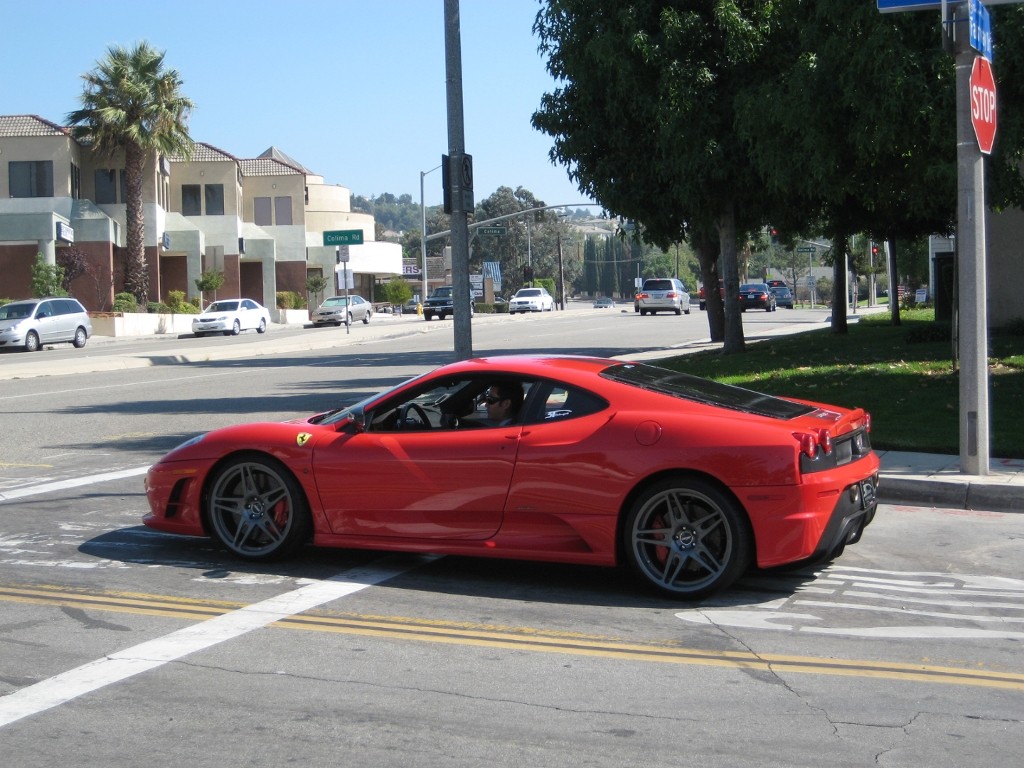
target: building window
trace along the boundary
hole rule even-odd
[[[182,185],[182,215],[189,216],[196,216],[201,215],[201,190],[200,185],[187,184],[189,185]]]
[[[274,197],[275,217],[276,225],[290,225],[293,223],[292,218],[292,205],[290,196]]]
[[[81,170],[75,163],[71,163],[71,195],[73,199],[80,199],[81,193]]]
[[[209,184],[205,186],[205,197],[206,215],[224,215],[224,187],[220,184]]]
[[[38,197],[53,197],[53,168],[52,161],[10,161],[9,166],[9,183],[10,197],[15,198]]]
[[[268,226],[272,225],[272,217],[271,198],[267,197],[256,197],[253,202],[254,206],[254,223],[258,226]]]
[[[95,195],[95,202],[98,204],[112,204],[117,202],[117,196],[116,181],[117,177],[116,170],[110,169],[97,169],[94,173]]]

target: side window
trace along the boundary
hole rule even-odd
[[[243,308],[250,310],[256,309],[256,306],[254,302],[246,298],[243,302]]]
[[[47,301],[40,304],[36,313],[37,318],[54,316],[55,312],[55,308],[52,301]]]
[[[63,315],[74,314],[81,311],[75,302],[67,299],[60,299],[53,302],[57,305],[56,310],[57,313]]]
[[[542,417],[545,421],[560,420],[593,414],[605,408],[605,402],[594,395],[582,390],[555,384],[551,388],[543,405],[543,412]]]

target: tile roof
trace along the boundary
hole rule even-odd
[[[226,161],[237,162],[238,158],[210,144],[203,142],[194,142],[192,154],[189,160],[193,162]],[[184,162],[184,157],[175,155],[169,158],[172,162]]]
[[[273,158],[262,157],[253,159],[243,159],[239,161],[242,174],[246,176],[274,176],[297,175],[305,175],[303,171]]]
[[[0,115],[0,136],[7,137],[67,136],[70,132],[65,128],[43,119],[35,115]]]

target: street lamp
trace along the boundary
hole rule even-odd
[[[420,302],[422,304],[426,300],[428,292],[427,260],[426,241],[426,222],[424,196],[424,179],[426,175],[441,168],[441,164],[427,171],[420,171],[420,178],[421,208],[421,273],[422,290]]]

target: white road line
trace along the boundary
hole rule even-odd
[[[150,465],[96,475],[91,475],[0,492],[0,503],[17,499],[108,481],[134,477],[145,474],[148,470]]]
[[[81,696],[263,627],[280,620],[354,593],[408,571],[411,567],[409,559],[386,558],[378,563],[350,570],[324,581],[320,581],[187,627],[160,638],[145,642],[23,688],[0,698],[0,728],[19,720],[63,704]]]

